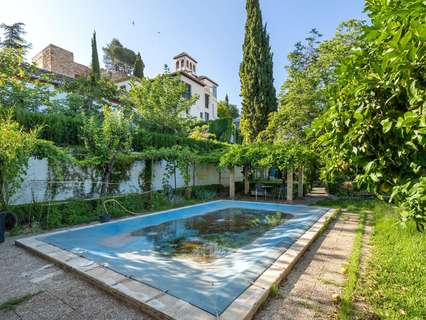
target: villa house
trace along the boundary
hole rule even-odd
[[[217,119],[217,90],[218,84],[206,76],[197,76],[197,61],[188,54],[183,52],[173,57],[175,69],[174,74],[179,75],[182,81],[186,83],[187,87],[186,96],[190,97],[196,94],[200,97],[195,104],[191,107],[189,113],[190,116],[206,121]]]
[[[188,113],[189,116],[206,121],[217,119],[217,90],[218,84],[206,76],[197,76],[197,61],[188,54],[184,52],[176,55],[173,59],[175,70],[172,74],[180,76],[180,78],[187,86],[186,96],[190,97],[194,95],[198,95],[198,100],[190,109]],[[45,48],[32,59],[35,66],[42,70],[64,77],[73,79],[89,74],[90,68],[74,61],[74,56],[72,52],[64,49],[52,44],[50,44]],[[119,88],[130,89],[130,82],[134,77],[121,73],[102,70],[102,75],[112,80]]]

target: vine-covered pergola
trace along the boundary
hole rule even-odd
[[[293,201],[293,180],[294,172],[298,172],[298,197],[303,197],[304,191],[304,186],[305,168],[311,168],[316,158],[312,151],[307,147],[289,142],[278,144],[267,144],[235,145],[230,147],[226,153],[224,153],[220,159],[220,166],[224,168],[228,168],[230,181],[229,186],[229,192],[230,198],[235,198],[235,167],[242,167],[244,174],[244,194],[250,193],[249,186],[249,177],[253,169],[262,168],[275,167],[283,173],[287,172],[287,201]]]

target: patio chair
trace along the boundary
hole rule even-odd
[[[277,200],[284,200],[286,196],[287,189],[287,185],[285,184],[283,184],[279,186],[277,190]]]
[[[164,195],[165,195],[167,200],[171,202],[174,202],[176,197],[176,195],[175,191],[172,187],[171,185],[166,185],[163,187]]]
[[[267,191],[265,189],[263,184],[257,183],[255,186],[254,190],[252,192],[252,196],[253,194],[256,198],[257,201],[258,197],[259,196],[264,196],[266,201],[267,193]]]

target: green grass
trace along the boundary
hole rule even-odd
[[[41,293],[43,291],[39,291],[39,292],[27,294],[22,296],[12,298],[1,304],[0,305],[0,311],[6,311],[15,310],[15,309],[18,305],[23,303],[29,300],[35,296]]]
[[[374,313],[365,318],[372,317],[383,319],[426,319],[426,235],[418,232],[413,222],[402,226],[399,219],[398,210],[384,202],[376,200],[343,199],[334,201],[328,200],[320,201],[319,204],[324,206],[346,208],[352,212],[362,213],[366,210],[372,210],[371,216],[374,229],[371,240],[372,250],[366,268],[366,272],[362,274],[353,291],[355,277],[350,276],[355,270],[351,266],[356,257],[355,247],[348,266],[348,279],[344,288],[340,313],[344,312],[349,316],[354,313],[353,306],[344,301],[346,293],[352,291],[352,296],[360,296],[369,306],[368,313]]]
[[[376,314],[383,319],[426,319],[426,236],[416,230],[414,223],[410,223],[404,227],[399,224],[397,214],[387,214],[381,211],[375,215],[375,228],[372,240],[373,248],[372,257],[368,266],[368,275],[365,282],[366,286],[361,289],[361,294],[367,298]]]
[[[361,254],[362,244],[362,239],[364,232],[366,222],[367,214],[361,211],[360,218],[356,232],[351,255],[346,270],[346,275],[347,277],[342,291],[340,307],[338,313],[339,319],[351,319],[353,310],[353,295],[357,285],[359,276],[359,271]]]

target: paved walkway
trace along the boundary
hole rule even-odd
[[[96,288],[90,284],[74,275],[59,268],[42,259],[37,257],[14,245],[14,239],[7,239],[5,243],[0,244],[0,305],[11,299],[28,295],[27,300],[17,305],[15,310],[0,310],[0,320],[7,320],[72,320],[93,320],[114,319],[127,320],[134,319],[142,320],[151,318],[143,314],[138,310],[107,293]]]
[[[15,309],[10,311],[0,310],[0,320],[16,320],[47,319],[52,320],[79,319],[152,319],[137,309],[96,288],[78,277],[57,267],[42,259],[37,257],[14,245],[14,239],[10,238],[0,245],[0,305],[11,299],[31,294],[26,301],[18,304]],[[343,214],[339,220],[331,225],[329,230],[319,238],[296,266],[295,269],[280,287],[280,296],[271,299],[261,311],[257,314],[255,319],[311,319],[326,318],[334,312],[335,307],[331,300],[332,294],[341,290],[339,286],[344,280],[341,268],[351,252],[353,238],[357,222],[357,216],[349,214]]]
[[[337,221],[331,225],[327,232],[318,238],[297,264],[287,279],[283,281],[279,288],[279,293],[268,301],[255,317],[256,320],[314,319],[334,319],[337,305],[333,301],[333,294],[339,294],[345,279],[342,269],[350,256],[358,220],[358,215],[343,213]]]

